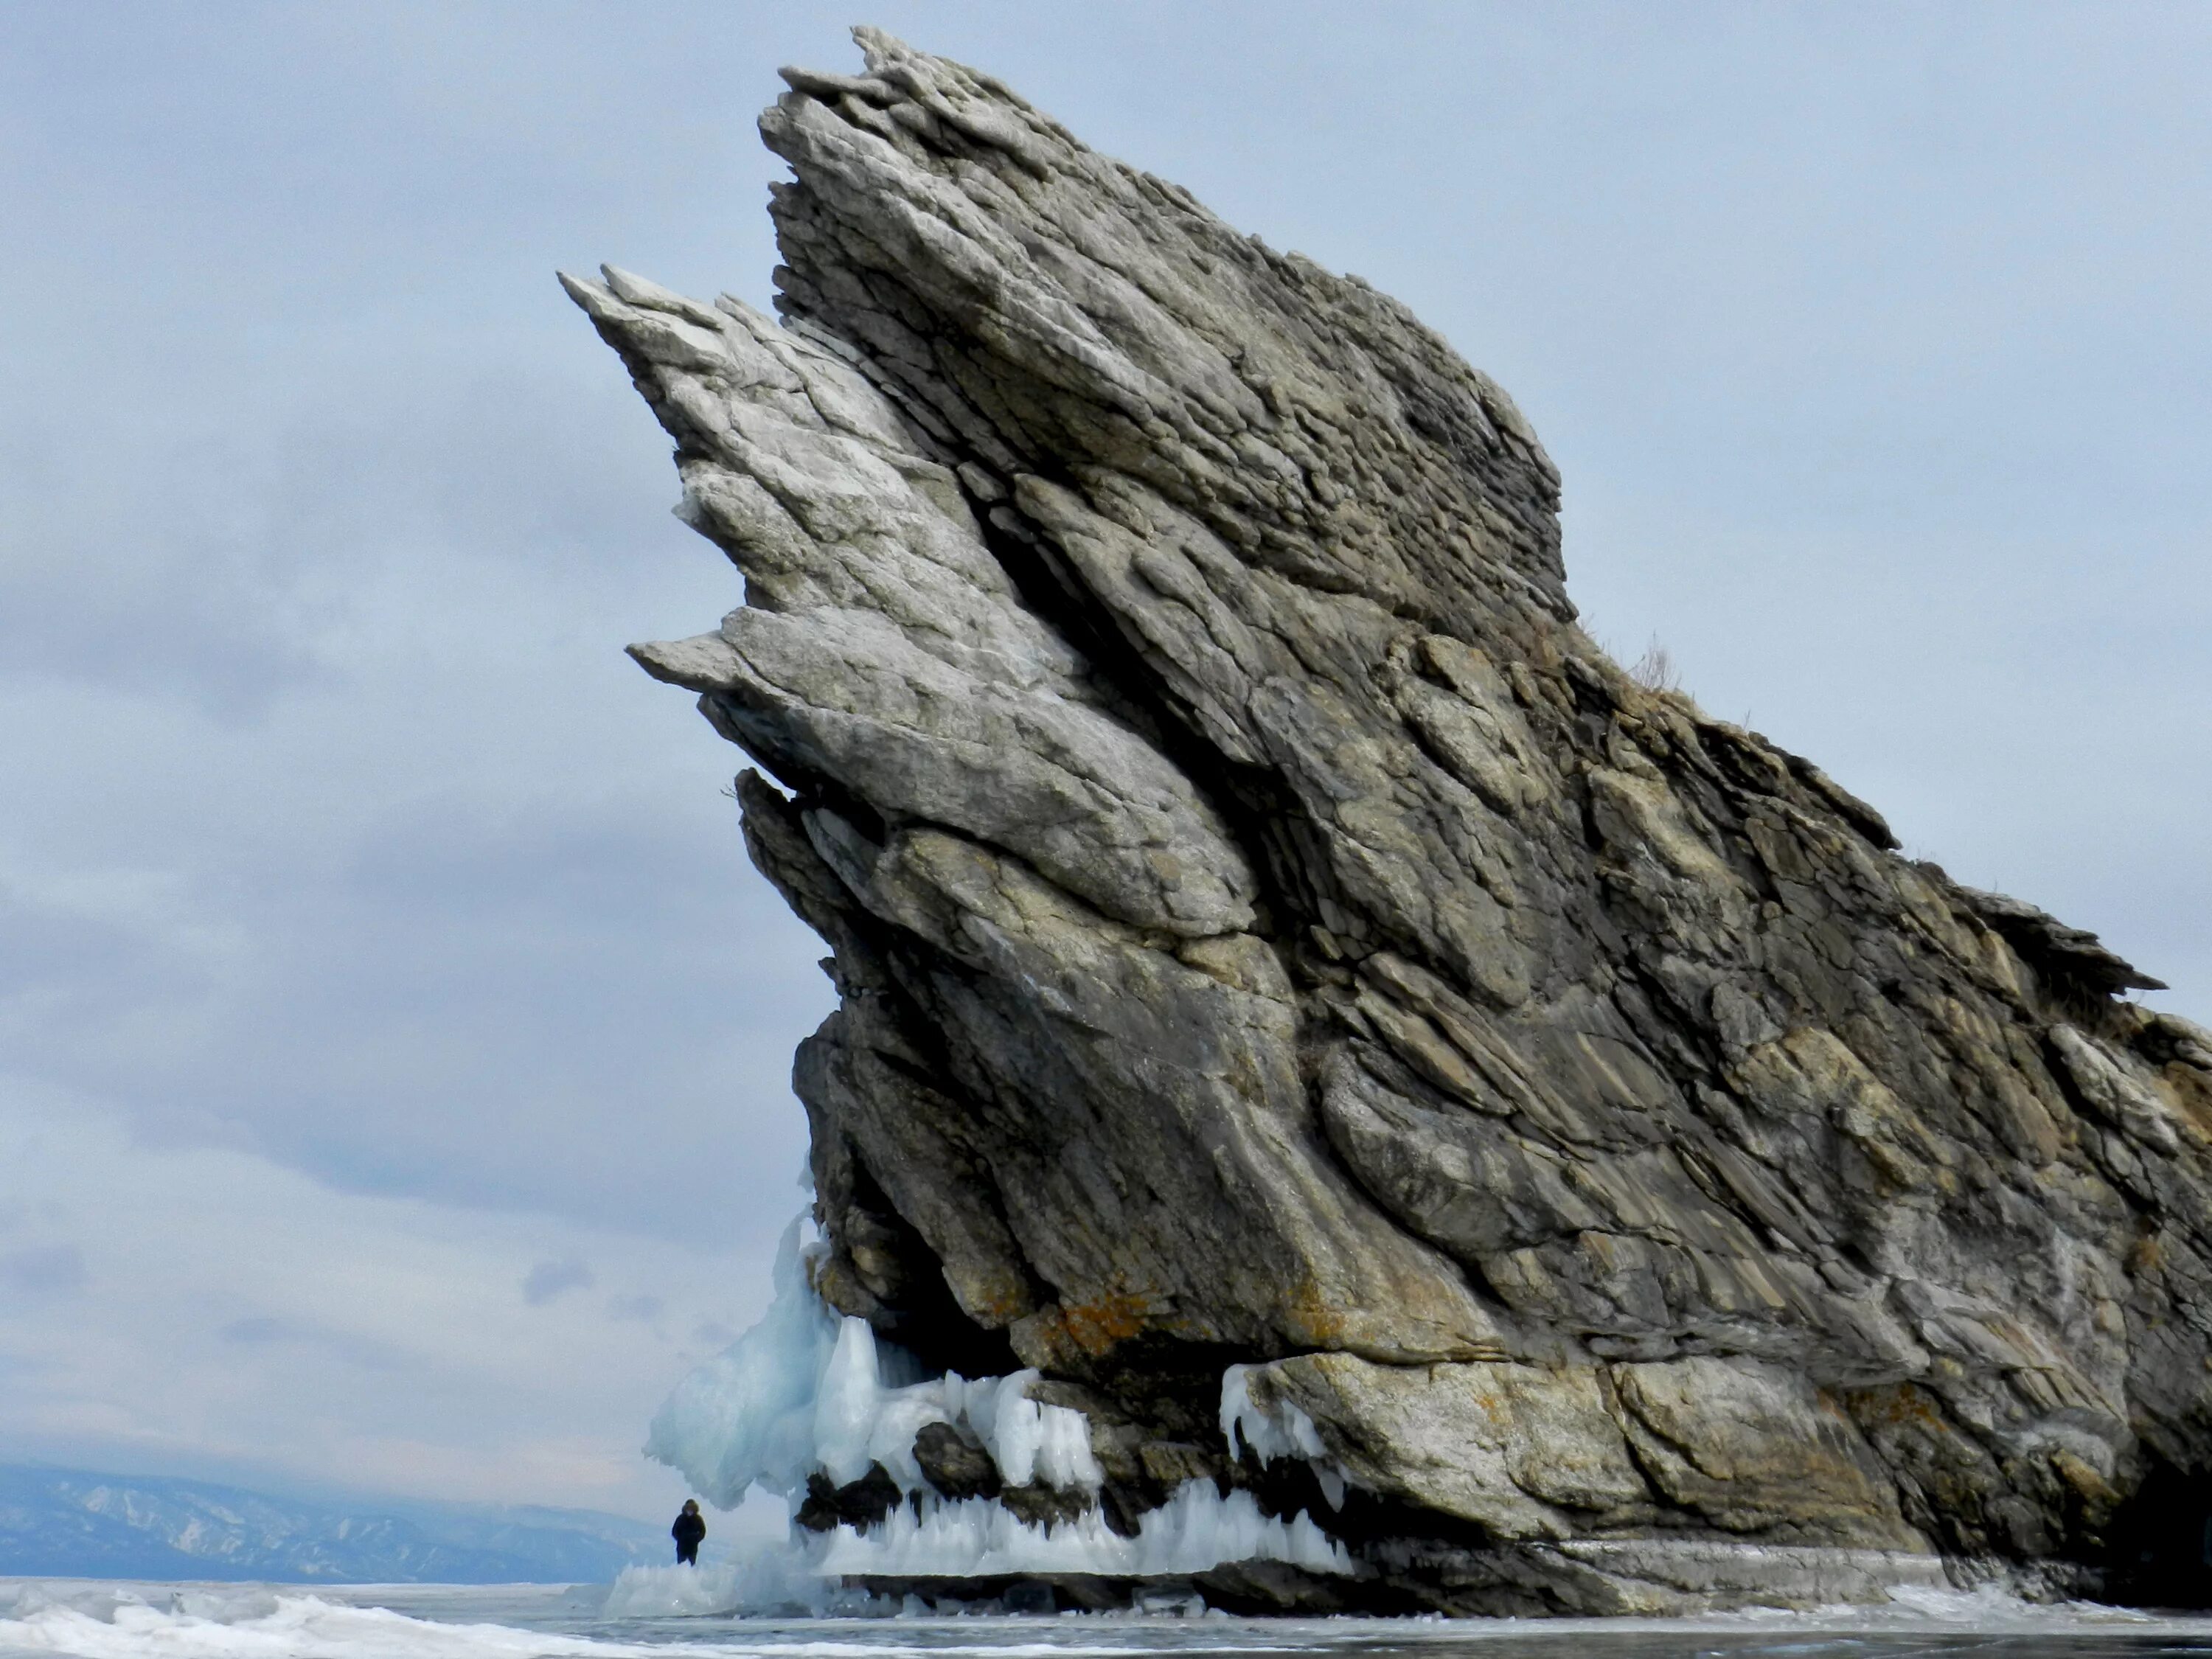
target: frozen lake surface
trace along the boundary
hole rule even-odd
[[[426,1587],[219,1586],[0,1579],[0,1659],[56,1654],[109,1659],[530,1659],[541,1656],[598,1659],[675,1654],[766,1659],[876,1659],[915,1653],[951,1659],[1119,1659],[1119,1656],[1403,1656],[1413,1659],[1904,1659],[1905,1656],[1977,1656],[1977,1659],[2081,1659],[2089,1655],[2212,1654],[2212,1618],[2160,1616],[2081,1605],[2039,1608],[1996,1595],[1917,1592],[1894,1606],[1801,1613],[1749,1613],[1681,1621],[1334,1620],[1260,1620],[1180,1612],[1044,1616],[764,1618],[712,1612],[676,1616],[644,1607],[638,1586],[614,1599],[606,1586]]]

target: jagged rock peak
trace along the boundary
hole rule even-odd
[[[794,176],[774,191],[781,325],[727,296],[704,305],[621,271],[568,283],[676,442],[684,517],[744,572],[744,602],[708,634],[632,649],[761,765],[738,786],[752,858],[828,945],[842,1006],[798,1054],[825,1249],[812,1273],[820,1296],[935,1367],[988,1376],[1031,1365],[1091,1420],[1109,1512],[1130,1522],[1200,1474],[1294,1509],[1315,1490],[1299,1459],[1351,1484],[1320,1524],[1352,1548],[1357,1576],[1240,1596],[1287,1604],[1599,1610],[1839,1595],[1938,1559],[2086,1572],[2123,1550],[2135,1495],[2207,1465],[2212,1036],[2112,995],[2153,982],[2080,931],[1900,856],[1882,817],[1812,764],[1622,672],[1575,624],[1559,552],[1557,472],[1509,398],[1389,298],[1226,228],[1180,189],[1098,155],[994,80],[862,28],[862,76],[793,71],[760,131]],[[1313,1438],[1271,1463],[1213,1421],[1230,1365],[1241,1398]]]

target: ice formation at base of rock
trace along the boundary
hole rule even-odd
[[[810,1289],[805,1275],[807,1217],[801,1215],[782,1235],[774,1269],[774,1297],[765,1316],[732,1346],[685,1376],[657,1413],[649,1429],[645,1454],[678,1470],[702,1497],[724,1508],[735,1507],[756,1482],[774,1493],[799,1490],[817,1462],[816,1402],[821,1380],[835,1352],[838,1319]]]
[[[913,1357],[879,1340],[865,1320],[832,1314],[807,1279],[809,1217],[802,1215],[785,1231],[775,1269],[775,1297],[761,1320],[731,1346],[685,1377],[655,1417],[645,1454],[680,1471],[701,1495],[726,1508],[735,1506],[755,1483],[771,1493],[796,1498],[816,1470],[840,1486],[860,1480],[879,1465],[904,1493],[933,1492],[913,1454],[916,1433],[933,1422],[964,1427],[975,1436],[1007,1486],[1095,1492],[1103,1480],[1082,1413],[1026,1397],[1036,1370],[970,1380],[954,1373],[925,1379]]]
[[[1348,1553],[1303,1513],[1287,1519],[1264,1515],[1249,1492],[1237,1491],[1224,1498],[1210,1481],[1191,1481],[1178,1488],[1165,1504],[1144,1515],[1134,1539],[1113,1533],[1095,1510],[1047,1527],[1023,1523],[995,1501],[926,1502],[919,1516],[904,1505],[865,1533],[842,1527],[826,1536],[807,1559],[823,1575],[880,1577],[987,1578],[1006,1576],[1090,1575],[1115,1579],[1196,1576],[1227,1564],[1261,1561],[1284,1563],[1321,1574],[1349,1574],[1354,1570]]]
[[[1027,1397],[1036,1370],[969,1380],[955,1373],[916,1380],[914,1358],[878,1339],[863,1319],[834,1316],[807,1280],[807,1217],[787,1228],[778,1251],[774,1303],[753,1328],[682,1382],[655,1419],[647,1449],[717,1504],[732,1508],[752,1485],[795,1500],[817,1473],[836,1488],[851,1486],[880,1468],[902,1497],[873,1525],[841,1524],[812,1536],[794,1530],[794,1552],[757,1563],[750,1571],[759,1595],[785,1593],[795,1576],[977,1578],[1036,1573],[1134,1577],[1195,1575],[1234,1561],[1277,1561],[1318,1573],[1350,1573],[1351,1558],[1308,1516],[1264,1514],[1250,1492],[1222,1492],[1211,1480],[1183,1481],[1127,1536],[1112,1530],[1094,1503],[1044,1522],[1027,1522],[990,1498],[943,1498],[916,1462],[915,1438],[931,1423],[967,1430],[1006,1487],[1041,1486],[1081,1498],[1097,1494],[1104,1480],[1082,1413]],[[1252,1403],[1237,1366],[1223,1380],[1221,1419],[1233,1453],[1238,1433],[1262,1461],[1322,1456],[1314,1425],[1294,1405],[1270,1413]],[[713,1600],[730,1592],[721,1581],[636,1578],[639,1596],[679,1591]],[[1322,1477],[1341,1504],[1342,1478],[1325,1468]]]

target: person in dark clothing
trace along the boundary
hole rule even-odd
[[[671,1528],[672,1536],[675,1539],[678,1564],[696,1565],[699,1547],[706,1534],[706,1525],[696,1499],[687,1499]]]

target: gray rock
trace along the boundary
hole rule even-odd
[[[1030,1364],[1100,1406],[1100,1440],[1133,1485],[1209,1461],[1223,1366],[1249,1364],[1255,1402],[1305,1413],[1354,1492],[1328,1525],[1363,1562],[1364,1603],[1479,1610],[1642,1610],[1850,1595],[1944,1570],[2057,1575],[2103,1559],[2146,1479],[2212,1462],[2212,1036],[2113,997],[2152,981],[2081,931],[1900,857],[1884,820],[1812,764],[1623,672],[1576,626],[1559,553],[1557,472],[1509,398],[1390,299],[1231,230],[1177,188],[1099,155],[993,80],[862,29],[863,76],[795,72],[761,131],[795,177],[775,190],[781,326],[728,297],[704,306],[620,271],[566,282],[676,442],[684,517],[740,568],[744,600],[713,633],[633,650],[762,766],[738,787],[753,859],[827,943],[842,1006],[800,1050],[830,1303],[944,1364]],[[1249,1456],[1222,1474],[1291,1503],[1283,1469]],[[1246,1602],[1298,1576],[1255,1568],[1220,1580]]]
[[[951,1425],[939,1422],[926,1425],[917,1432],[914,1445],[915,1456],[924,1475],[938,1492],[951,1498],[994,1498],[1000,1494],[1003,1484],[996,1466],[985,1449],[971,1437],[963,1435]]]

